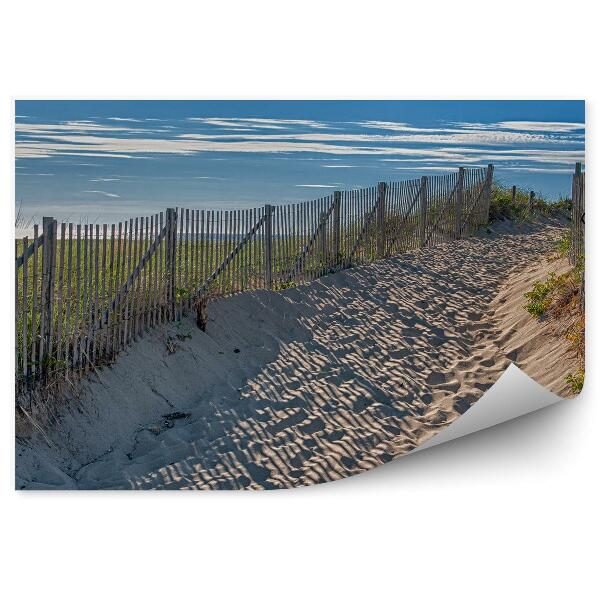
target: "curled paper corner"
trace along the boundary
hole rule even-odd
[[[414,453],[476,432],[513,419],[528,413],[544,408],[564,399],[554,394],[536,382],[512,362],[507,369],[487,392],[461,416],[440,432],[412,451]]]

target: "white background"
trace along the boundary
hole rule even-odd
[[[597,24],[585,2],[410,2],[261,2],[185,2],[181,1],[27,2],[5,2],[0,10],[2,250],[2,353],[3,417],[1,538],[3,576],[0,585],[10,598],[168,598],[180,596],[215,598],[583,598],[598,597],[599,477],[600,384],[594,370],[598,355],[598,222],[595,181],[595,115],[598,104]],[[14,98],[66,98],[497,98],[587,99],[587,220],[588,380],[582,397],[485,432],[421,453],[343,482],[299,490],[261,493],[14,493],[14,463],[12,379],[12,279],[14,179],[13,118]]]

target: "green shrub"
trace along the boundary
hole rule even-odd
[[[570,386],[571,392],[577,394],[581,392],[583,387],[584,383],[585,374],[583,369],[580,369],[573,374],[568,375],[565,379]]]
[[[572,241],[572,233],[570,229],[567,229],[556,243],[555,247],[558,254],[562,257],[567,257],[570,253]]]
[[[563,212],[566,214],[571,215],[572,207],[572,200],[569,198],[565,198],[560,196],[558,201],[551,204],[554,208]]]
[[[525,221],[531,217],[532,211],[549,216],[560,214],[564,216],[570,216],[572,205],[571,199],[560,198],[558,201],[552,202],[548,201],[545,197],[536,195],[531,204],[529,192],[519,188],[517,188],[514,200],[512,194],[512,188],[504,185],[498,181],[494,181],[490,201],[490,210],[489,214],[490,222],[506,219],[520,221]]]
[[[571,392],[575,394],[579,393],[583,387],[585,372],[584,358],[585,350],[585,320],[582,285],[584,276],[583,269],[583,261],[579,265],[559,276],[552,272],[546,281],[534,283],[533,289],[524,295],[528,300],[524,308],[534,317],[539,318],[546,315],[557,323],[562,336],[569,342],[571,350],[578,360],[579,368],[576,372],[568,375],[565,379],[570,386]],[[566,235],[561,238],[557,244],[558,251],[567,253],[570,246],[570,236]]]
[[[529,196],[525,191],[518,189],[514,201],[512,195],[512,189],[495,182],[492,188],[492,192],[490,202],[490,222],[507,219],[512,220],[525,220],[529,215]]]
[[[562,277],[556,277],[556,273],[550,273],[549,278],[544,282],[538,282],[534,283],[533,289],[524,295],[528,300],[524,308],[533,316],[537,318],[541,317],[547,310],[551,304],[553,292],[558,286]]]

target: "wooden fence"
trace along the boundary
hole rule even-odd
[[[585,254],[584,242],[585,238],[584,233],[585,226],[584,222],[585,216],[585,173],[583,172],[581,163],[576,163],[575,173],[573,174],[572,189],[572,210],[570,262],[574,265],[580,263]]]
[[[383,183],[369,188],[336,192],[311,202],[238,210],[202,210],[170,208],[166,211],[109,225],[61,223],[45,216],[41,229],[35,224],[32,240],[26,237],[16,242],[16,376],[18,392],[26,390],[52,375],[69,380],[114,359],[118,353],[153,327],[165,322],[178,320],[193,308],[198,296],[221,296],[259,288],[276,290],[309,281],[331,272],[395,255],[414,248],[428,246],[470,235],[488,220],[493,170],[492,164],[485,169],[461,169],[456,173],[401,182]]]

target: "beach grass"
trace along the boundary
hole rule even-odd
[[[541,214],[545,216],[560,215],[570,215],[572,208],[572,203],[571,199],[561,197],[557,200],[551,201],[541,195],[536,194],[532,200],[529,192],[522,188],[517,188],[514,196],[511,188],[494,179],[490,203],[490,222],[505,220],[525,221],[530,219],[534,213]]]
[[[583,387],[585,376],[585,317],[584,294],[584,258],[582,256],[576,265],[560,275],[552,271],[544,281],[535,282],[531,290],[525,293],[526,303],[524,307],[535,319],[547,319],[552,322],[555,330],[569,342],[571,352],[575,355],[580,366],[575,372],[567,375],[565,379],[569,385],[573,393],[579,393]],[[571,249],[571,232],[567,229],[555,244],[555,252],[551,260],[567,259]]]

